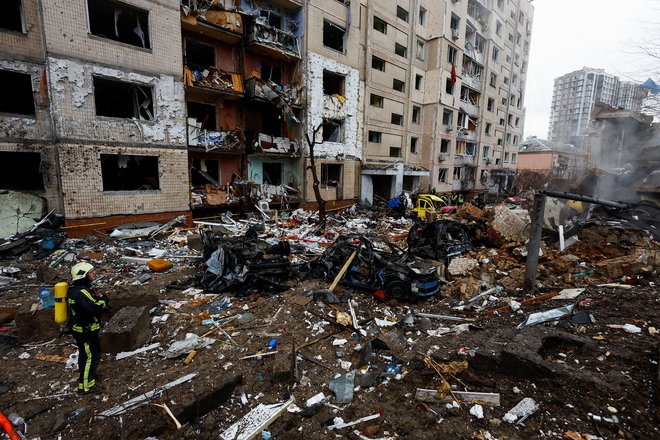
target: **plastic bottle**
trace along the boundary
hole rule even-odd
[[[54,299],[53,294],[50,290],[44,287],[40,290],[39,294],[39,298],[41,302],[43,309],[47,309],[54,308],[55,302],[54,304]]]
[[[271,339],[268,345],[268,347],[270,350],[274,350],[277,346],[277,339],[273,338],[274,339]]]

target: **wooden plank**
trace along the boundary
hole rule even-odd
[[[437,390],[429,389],[422,389],[418,388],[415,395],[415,399],[425,402],[451,402],[455,398],[459,400],[459,403],[472,403],[490,406],[500,406],[500,393],[494,393],[472,392],[453,391],[452,396],[446,397],[440,395]]]
[[[352,253],[340,271],[335,278],[329,289],[332,292],[346,272],[350,266],[350,265],[357,254],[357,249],[352,252]]]

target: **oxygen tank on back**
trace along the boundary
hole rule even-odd
[[[58,282],[54,287],[54,299],[55,303],[54,312],[55,322],[58,324],[65,324],[68,320],[68,308],[67,299],[68,283],[64,282]]]

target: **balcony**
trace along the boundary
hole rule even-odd
[[[193,118],[188,118],[188,147],[204,147],[207,152],[227,152],[240,153],[245,150],[244,134],[242,130],[238,129],[227,131],[211,131],[200,128],[202,124]]]
[[[266,102],[272,102],[280,99],[292,106],[299,106],[301,102],[300,90],[290,85],[283,85],[277,84],[271,81],[265,81],[258,77],[252,76],[245,81],[246,91],[246,95],[248,98]]]
[[[473,116],[478,117],[479,115],[479,106],[469,103],[471,102],[461,100],[460,103],[460,108],[466,113]]]
[[[244,85],[243,80],[240,74],[231,72],[227,72],[212,66],[205,69],[197,69],[193,70],[189,67],[185,67],[184,72],[184,83],[186,87],[186,97],[194,99],[199,98],[209,92],[222,94],[229,99],[237,99],[244,95]]]
[[[223,11],[207,11],[202,15],[192,8],[188,8],[182,5],[183,10],[181,14],[181,24],[183,30],[208,37],[231,44],[235,44],[242,40],[244,26],[242,16],[238,13]]]
[[[324,95],[323,100],[323,118],[326,119],[338,120],[342,120],[346,119],[347,115],[345,102],[345,98],[341,96],[337,95]]]
[[[481,78],[479,77],[474,77],[463,71],[462,76],[462,83],[476,90],[481,90]]]
[[[270,135],[263,133],[259,133],[257,143],[256,153],[282,155],[294,156],[296,157],[300,156],[300,147],[297,141],[284,137],[279,137]]]
[[[457,139],[462,140],[476,142],[477,136],[477,135],[476,131],[469,130],[465,128],[459,128],[457,131]]]
[[[474,61],[483,66],[485,62],[485,57],[484,53],[480,52],[474,48],[470,48],[466,47],[465,52],[466,55],[474,60]]]
[[[283,9],[294,10],[296,10],[302,8],[303,4],[302,0],[271,0],[270,3]]]
[[[250,26],[247,33],[246,42],[249,48],[254,51],[268,56],[277,59],[285,61],[291,61],[291,59],[300,59],[300,46],[298,37],[290,33],[255,21]]]
[[[454,166],[467,165],[474,165],[476,161],[475,160],[475,156],[471,155],[455,155],[454,158]]]

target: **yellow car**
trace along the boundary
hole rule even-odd
[[[440,209],[444,202],[442,198],[438,196],[430,194],[420,194],[417,198],[415,206],[412,211],[421,219],[426,219],[427,216],[427,212],[439,213]]]

